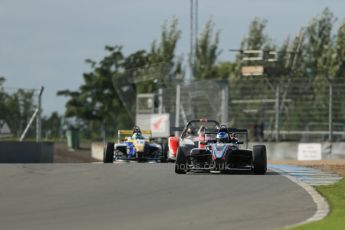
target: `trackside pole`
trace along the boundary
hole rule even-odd
[[[38,112],[38,107],[34,112],[31,118],[30,119],[30,120],[22,134],[19,140],[21,143],[25,137],[28,130],[36,117],[39,111]]]
[[[42,134],[41,129],[41,105],[42,101],[41,99],[44,89],[43,85],[40,90],[40,92],[38,96],[38,105],[25,129],[19,139],[20,142],[22,142],[26,135],[29,129],[35,118],[36,118],[36,142],[40,142],[41,140]]]
[[[225,84],[224,83],[221,96],[222,98],[221,103],[222,101],[221,108],[221,123],[223,124],[227,123],[228,119],[228,97],[229,93],[228,86],[229,85]]]
[[[280,87],[279,83],[277,83],[276,88],[276,96],[275,111],[276,109],[275,114],[275,141],[278,142],[279,140],[279,118],[280,120],[279,115],[280,115],[279,113],[280,107],[279,109],[280,101],[280,97],[279,99],[280,93]]]
[[[40,92],[38,96],[38,112],[36,118],[36,142],[40,142],[42,137],[42,125],[41,121],[42,103],[42,95],[45,87],[41,86]]]
[[[180,84],[179,82],[176,86],[176,108],[175,123],[175,127],[179,127],[179,123],[180,109]],[[176,131],[175,133],[176,137],[178,135],[178,131]]]
[[[329,80],[328,79],[329,87],[329,142],[332,142],[333,130],[333,120],[332,122],[333,116],[332,112],[333,110],[333,85],[331,81]]]

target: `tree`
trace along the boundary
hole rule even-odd
[[[176,47],[178,42],[181,37],[181,31],[178,27],[178,20],[174,17],[170,25],[166,22],[162,25],[160,39],[158,46],[156,40],[152,42],[150,52],[148,56],[149,58],[149,62],[152,63],[158,63],[162,62],[167,63],[174,64],[175,54]]]
[[[270,45],[270,40],[268,36],[264,33],[264,31],[267,25],[267,19],[255,18],[254,19],[250,24],[248,33],[247,37],[244,38],[241,43],[241,49],[244,49],[259,50],[263,49]]]
[[[177,29],[178,22],[175,18],[169,27],[166,22],[162,27],[161,37],[159,43],[153,42],[149,53],[144,50],[140,50],[126,56],[122,52],[122,46],[105,46],[106,56],[98,62],[88,59],[85,61],[91,65],[91,71],[83,74],[84,82],[77,91],[63,90],[57,93],[61,96],[66,96],[69,98],[66,104],[65,117],[77,117],[86,123],[89,129],[97,132],[101,131],[104,138],[107,132],[113,134],[115,129],[122,128],[127,128],[135,122],[126,112],[133,113],[133,108],[135,105],[136,93],[145,93],[154,92],[157,88],[153,81],[151,74],[146,71],[153,66],[167,65],[169,69],[162,72],[158,72],[158,79],[162,81],[163,78],[177,68],[175,52],[176,45],[180,37],[181,31]],[[123,88],[129,89],[126,94],[119,91]],[[144,79],[147,75],[148,80]],[[156,68],[160,71],[162,68]]]
[[[56,138],[60,137],[61,133],[62,123],[62,117],[56,112],[52,112],[50,116],[48,117],[43,117],[42,122],[43,136],[45,136],[47,138]]]
[[[199,37],[196,44],[195,62],[191,64],[194,78],[199,80],[217,78],[217,74],[216,63],[217,59],[220,54],[219,47],[219,37],[220,31],[214,33],[214,23],[210,19],[206,24],[206,25],[203,31]]]
[[[338,30],[335,39],[335,43],[333,57],[335,61],[333,71],[331,75],[332,76],[336,79],[344,79],[345,75],[345,21],[344,19]]]
[[[161,30],[160,39],[158,43],[155,39],[151,45],[150,52],[148,53],[149,65],[153,65],[153,69],[157,72],[157,79],[162,85],[167,84],[167,80],[168,81],[175,78],[177,74],[182,74],[183,70],[181,69],[182,63],[182,57],[177,57],[175,53],[178,42],[180,40],[182,32],[178,27],[178,22],[177,18],[172,18],[170,24],[166,22],[162,25]]]
[[[303,63],[300,67],[302,67],[301,73],[304,80],[302,85],[305,91],[310,90],[309,100],[313,101],[312,105],[313,109],[310,109],[307,114],[309,118],[314,121],[323,122],[327,121],[328,105],[328,83],[327,78],[331,78],[330,74],[334,66],[334,60],[333,56],[334,48],[334,39],[332,35],[332,31],[335,18],[332,12],[327,7],[321,15],[312,19],[310,23],[306,28],[305,37],[305,41],[302,47],[302,57],[300,61]],[[305,99],[300,105],[305,108]]]
[[[80,87],[78,91],[71,91],[67,90],[59,91],[58,95],[70,97],[66,104],[66,108],[65,117],[77,117],[89,123],[89,128],[95,130],[103,130],[101,135],[105,136],[105,127],[110,127],[109,132],[114,129],[117,119],[121,117],[117,112],[123,107],[113,87],[112,79],[113,75],[119,72],[123,65],[124,60],[124,56],[122,53],[122,47],[118,46],[106,46],[105,48],[107,55],[100,61],[98,63],[89,59],[87,61],[91,66],[91,71],[83,74],[84,84]],[[125,123],[129,121],[121,121]]]
[[[333,56],[334,60],[334,66],[333,70],[330,75],[332,78],[334,91],[333,89],[333,100],[336,104],[339,109],[334,111],[334,120],[338,122],[345,122],[344,113],[345,115],[345,101],[343,100],[344,94],[343,92],[345,75],[345,21],[344,19],[338,30],[335,39],[334,51]]]
[[[262,65],[266,68],[266,63],[260,62],[242,62],[243,57],[241,51],[236,57],[236,69],[235,73],[231,75],[230,82],[230,97],[233,99],[238,99],[242,100],[251,99],[255,94],[255,99],[268,99],[274,98],[274,93],[275,89],[272,88],[273,83],[267,83],[275,79],[274,78],[266,75],[265,78],[262,76],[253,77],[247,76],[242,76],[241,71],[242,66]],[[265,19],[256,18],[250,23],[247,36],[241,41],[240,50],[272,50],[276,47],[272,43],[270,38],[265,32],[267,22]],[[272,121],[271,117],[264,115],[265,111],[269,109],[271,110],[272,105],[263,104],[252,104],[246,101],[242,104],[232,104],[232,111],[254,111],[256,112],[244,113],[239,113],[235,112],[229,115],[233,118],[234,125],[239,126],[248,126],[248,120],[251,126],[258,123],[260,118]]]
[[[35,94],[35,90],[30,90],[16,89],[13,94],[8,93],[4,90],[3,86],[5,82],[5,78],[0,76],[0,120],[6,121],[10,128],[13,134],[18,137],[24,129],[31,117],[34,112],[36,106],[35,105],[34,100]],[[28,135],[32,134],[33,127],[32,126]]]

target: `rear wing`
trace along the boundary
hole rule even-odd
[[[240,140],[238,141],[242,141],[245,146],[246,150],[248,147],[248,143],[249,139],[248,134],[248,130],[246,129],[230,128],[225,128],[227,129],[223,131],[226,131],[228,134],[233,133],[238,134],[242,137],[238,139]],[[211,134],[215,135],[220,131],[215,129],[213,130],[208,130],[207,129],[206,134]]]
[[[227,129],[229,133],[237,133],[248,134],[248,130],[246,129],[231,128],[229,128]]]
[[[133,130],[118,130],[118,137],[125,135],[131,135],[133,134]],[[149,139],[152,135],[152,131],[150,130],[141,130],[141,132],[144,136],[145,135],[149,136]]]
[[[227,130],[223,130],[230,134],[231,133],[244,134],[248,134],[248,130],[246,129],[230,128],[225,129]],[[217,134],[219,131],[219,129],[214,129],[210,130],[210,129],[206,131],[206,134]]]

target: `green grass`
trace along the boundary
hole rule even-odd
[[[297,230],[319,230],[317,229],[328,230],[338,229],[345,230],[345,177],[337,183],[333,185],[325,186],[319,186],[315,188],[327,199],[331,207],[331,210],[328,216],[322,220],[318,221],[292,228],[290,229]]]

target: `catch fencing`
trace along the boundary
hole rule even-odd
[[[275,82],[263,77],[257,78],[240,79],[230,84],[230,103],[229,103],[231,123],[236,126],[246,127],[251,130],[252,137],[257,140],[265,139],[269,141],[274,140],[323,141],[339,141],[345,139],[345,106],[343,93],[345,92],[345,83],[343,79],[337,79],[332,81],[322,77],[316,77],[312,79],[306,78],[296,78],[290,77],[282,78]]]
[[[187,82],[172,74],[172,67],[165,64],[147,67],[143,70],[136,70],[126,74],[126,78],[114,78],[114,86],[122,99],[129,114],[141,113],[135,109],[138,105],[138,98],[147,100],[146,104],[140,101],[139,105],[147,105],[144,113],[170,113],[170,127],[181,127],[190,119],[206,118],[218,120],[230,127],[247,128],[253,141],[338,141],[345,140],[345,82],[343,78],[338,78],[331,80],[319,75],[315,78],[288,76],[283,77],[251,76],[232,76],[226,80],[200,80]],[[154,87],[147,91],[149,85],[147,81],[155,82]]]
[[[0,138],[13,138],[18,139],[24,132],[27,127],[26,137],[32,138],[36,136],[37,140],[41,138],[41,111],[40,107],[41,101],[41,96],[43,89],[28,89],[18,88],[4,87],[0,87]],[[36,113],[36,128],[33,124],[28,128],[27,125]]]

